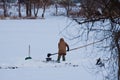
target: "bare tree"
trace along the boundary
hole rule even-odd
[[[41,6],[43,6],[41,4],[41,0],[35,0],[33,1],[34,9],[34,14],[36,18],[40,7]]]
[[[108,64],[107,69],[105,66],[105,68],[108,72],[107,77],[106,75],[105,79],[112,80],[120,80],[120,1],[118,0],[80,0],[82,13],[83,13],[83,18],[73,18],[73,20],[77,22],[80,26],[82,31],[83,30],[86,30],[83,32],[87,32],[87,38],[89,41],[89,33],[94,32],[94,39],[96,39],[98,40],[102,38],[103,39],[99,45],[100,48],[100,45],[101,45],[101,48],[105,50],[107,55],[105,64]],[[84,34],[82,33],[81,33],[77,35],[79,36],[73,37],[74,39],[79,38]],[[83,24],[85,25],[87,26],[83,26]],[[107,43],[106,45],[103,43]],[[101,44],[103,44],[102,46]]]
[[[66,11],[67,16],[69,17],[69,12],[71,11],[71,7],[73,4],[72,0],[61,0],[60,3],[65,9]]]
[[[44,18],[45,11],[47,6],[50,2],[50,0],[42,0],[43,9],[42,18]]]

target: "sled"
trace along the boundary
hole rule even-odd
[[[52,61],[52,58],[50,56],[58,54],[56,53],[52,53],[54,54],[48,53],[47,56],[46,61]]]

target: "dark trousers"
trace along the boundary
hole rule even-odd
[[[60,62],[61,56],[62,56],[62,60],[65,61],[65,55],[60,55],[58,55],[57,61]]]

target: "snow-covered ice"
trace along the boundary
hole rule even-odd
[[[43,62],[47,56],[47,53],[56,53],[58,49],[58,40],[65,35],[61,34],[60,33],[71,21],[71,20],[63,16],[56,16],[58,17],[53,16],[49,16],[49,17],[45,19],[29,20],[1,20],[0,23],[0,66],[2,67],[0,70],[0,80],[101,80],[101,76],[98,76],[96,73],[92,72],[92,69],[88,69],[87,66],[91,66],[89,62],[89,58],[86,58],[84,54],[84,50],[79,50],[68,52],[67,56],[66,57],[66,61],[64,62],[61,61],[61,63],[53,63],[51,62],[47,63]],[[31,54],[32,60],[26,60],[25,62],[25,57],[29,56],[28,55],[28,48],[29,44],[31,47]],[[64,40],[70,45],[70,48],[75,47],[79,46],[77,45],[72,45],[76,42],[75,41],[71,41],[67,39]],[[51,57],[55,60],[57,59],[57,55],[55,55]],[[10,69],[7,67],[13,67],[18,67],[14,69]],[[74,32],[73,32],[73,33],[77,34]],[[91,59],[94,60],[96,59]]]

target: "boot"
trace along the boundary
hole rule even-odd
[[[65,61],[65,55],[63,55],[62,58],[63,61]]]
[[[60,60],[61,56],[59,54],[58,57],[57,62],[60,63]]]

